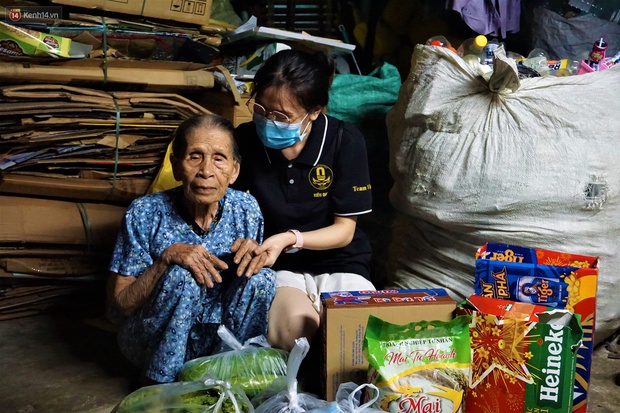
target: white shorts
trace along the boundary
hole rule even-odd
[[[320,294],[323,292],[346,291],[372,291],[376,289],[370,281],[360,275],[352,273],[327,273],[316,275],[283,270],[276,272],[276,287],[291,287],[296,288],[305,292],[316,310],[319,314],[321,310],[321,303]]]

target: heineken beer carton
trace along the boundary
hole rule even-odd
[[[467,413],[532,413],[536,412],[555,413],[568,413],[573,411],[573,386],[577,353],[583,336],[578,316],[566,310],[543,306],[472,295],[457,307],[456,315],[471,315],[470,334],[472,357],[471,375],[465,405]]]

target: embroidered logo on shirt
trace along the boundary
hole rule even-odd
[[[308,177],[311,185],[316,189],[320,191],[323,191],[327,189],[331,186],[333,179],[333,172],[329,167],[325,165],[319,164],[311,169]]]

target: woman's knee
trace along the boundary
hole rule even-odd
[[[269,320],[267,338],[272,346],[290,351],[295,346],[295,340],[302,337],[306,337],[311,342],[319,328],[320,324],[320,319],[319,315],[314,308],[310,300],[305,292],[289,287],[284,287],[278,289],[269,314]]]
[[[271,316],[268,324],[267,337],[268,341],[272,347],[283,349],[289,351],[294,347],[297,339],[305,336],[311,343],[320,326],[319,320],[310,315],[299,315],[286,319],[280,319],[279,322],[272,322]]]
[[[190,272],[187,270],[177,265],[172,265],[167,268],[160,278],[158,283],[159,291],[163,289],[168,291],[187,290],[191,294],[200,294],[200,288]]]

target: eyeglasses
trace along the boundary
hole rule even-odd
[[[274,122],[275,125],[279,127],[283,127],[283,125],[277,123],[277,122],[289,124],[293,123],[297,119],[302,116],[292,119],[285,114],[279,111],[268,111],[260,104],[254,101],[248,101],[247,106],[251,113],[260,115]]]

